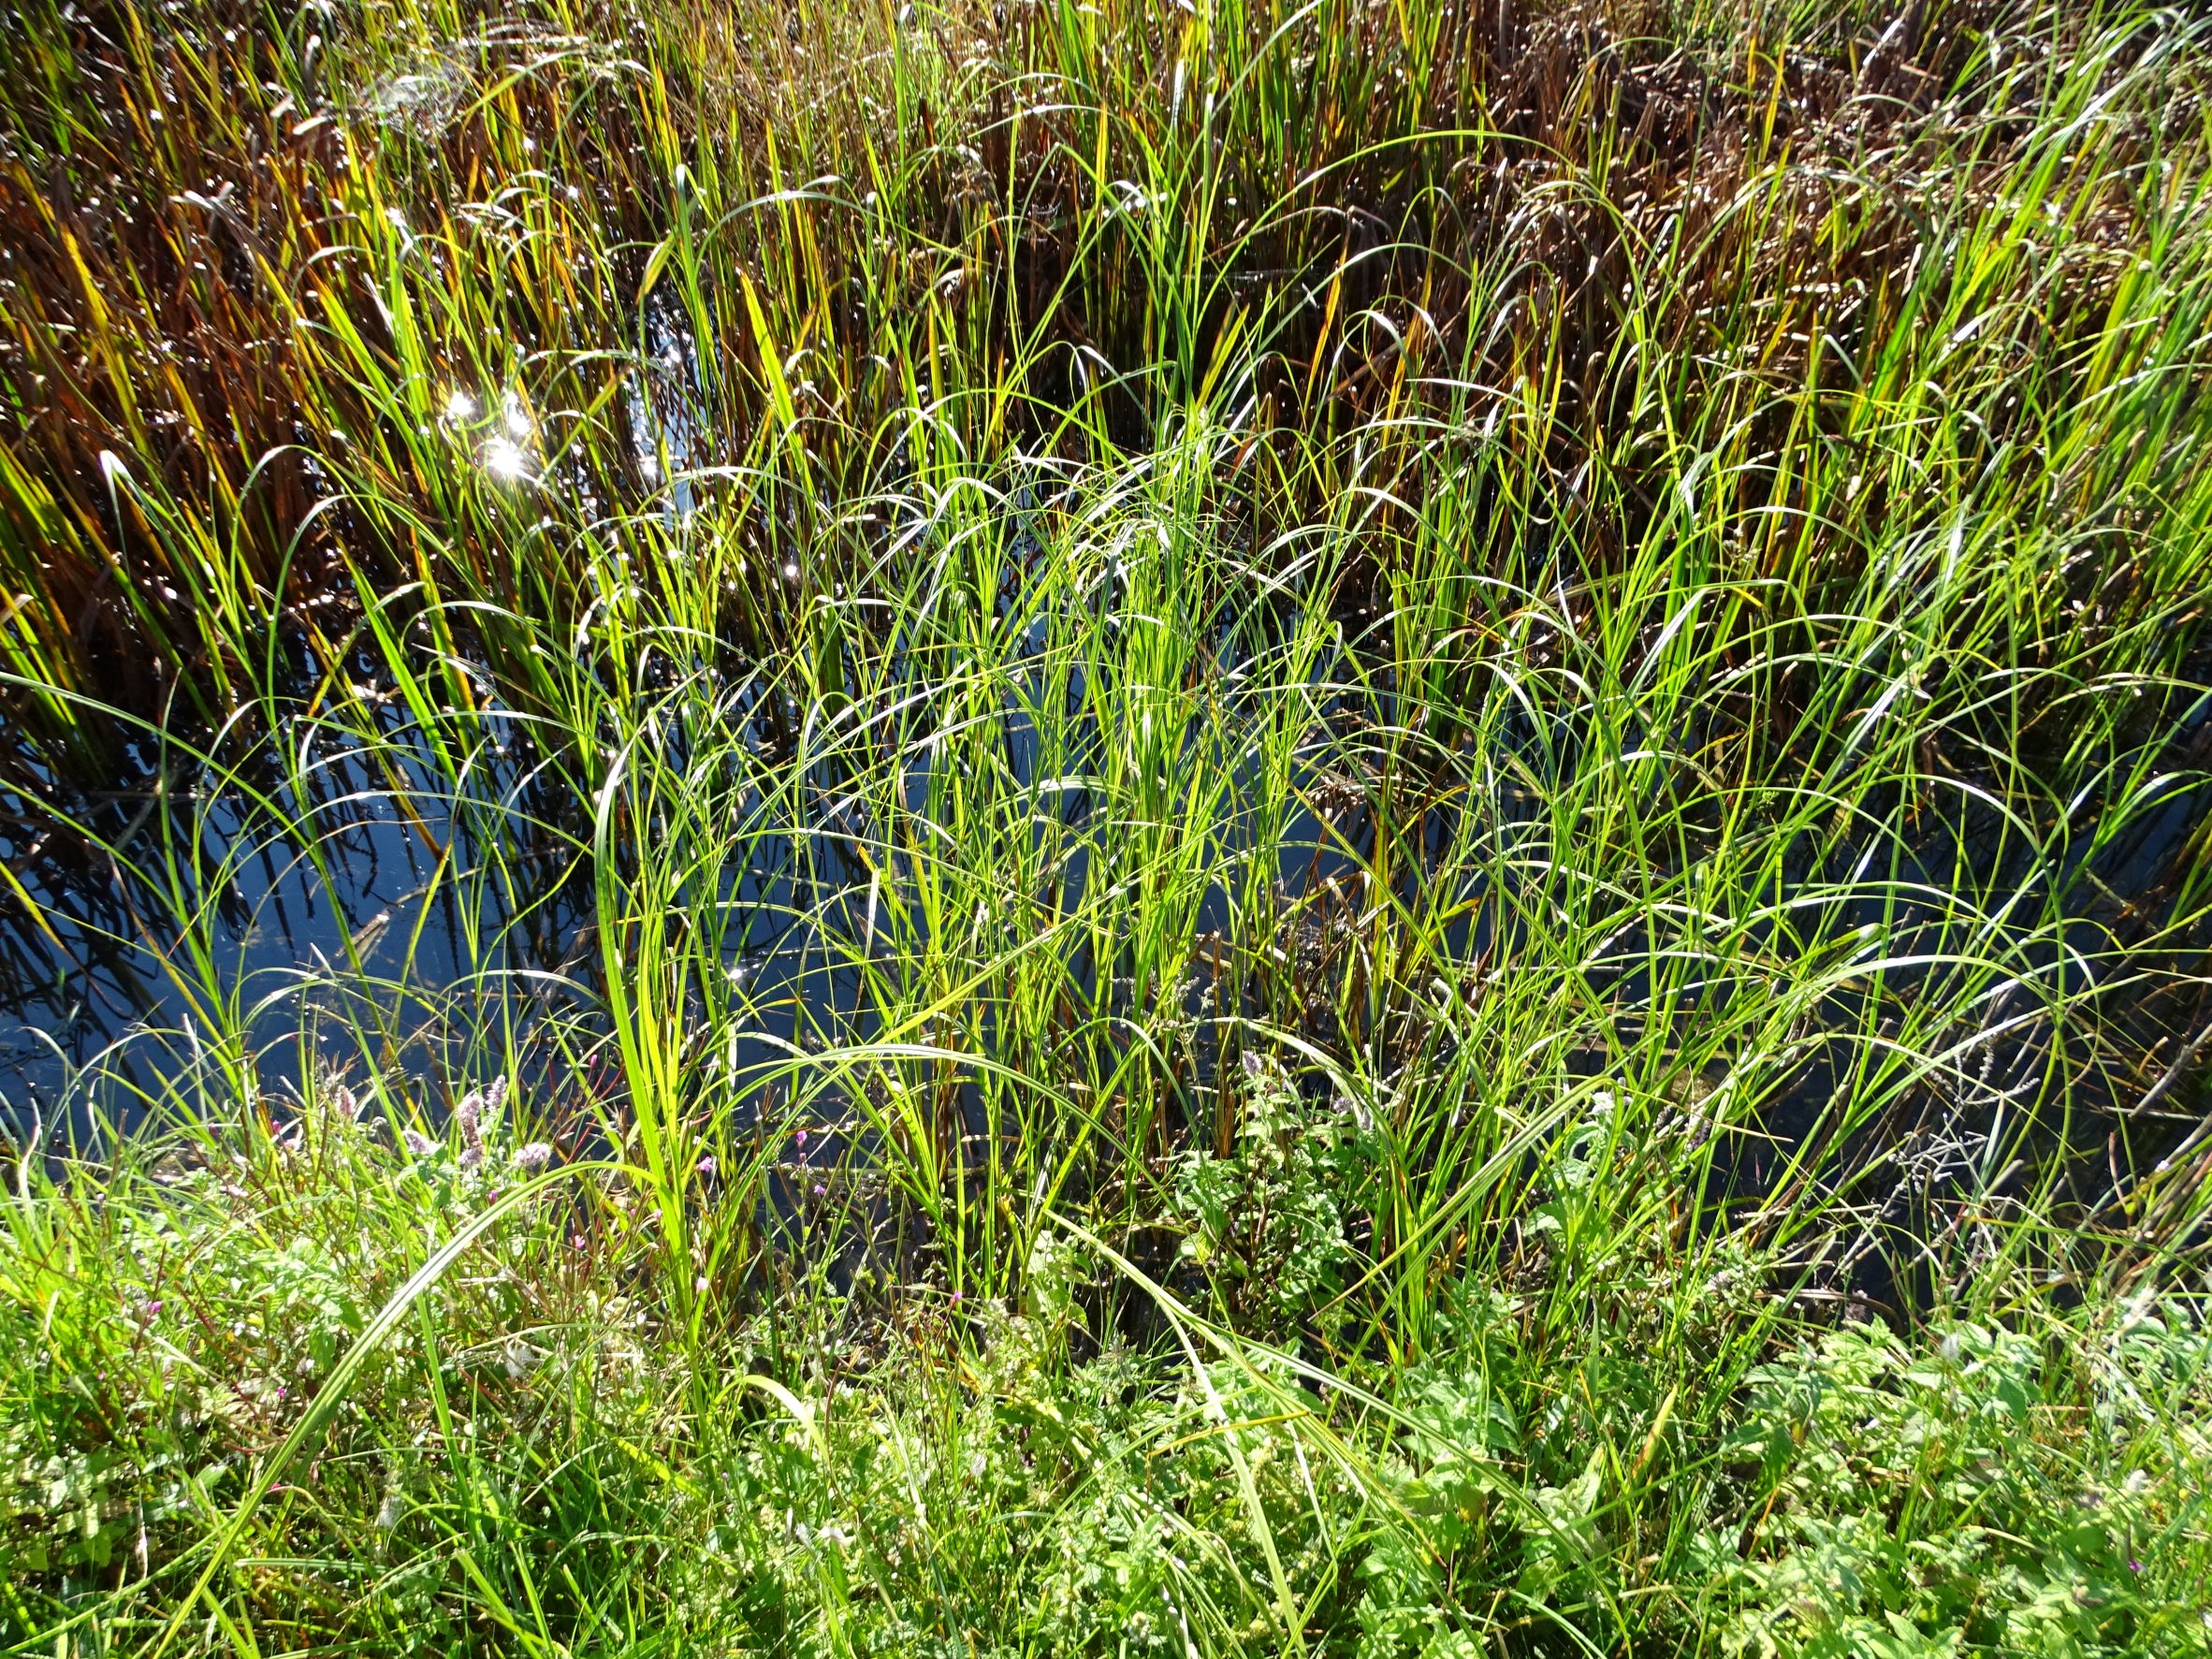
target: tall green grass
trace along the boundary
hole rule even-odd
[[[1556,11],[1351,4],[473,10],[415,4],[262,7],[22,11],[0,112],[6,845],[17,961],[122,956],[151,986],[144,1024],[71,1049],[59,1092],[20,1101],[0,1265],[7,1636],[39,1652],[2203,1652],[2205,797],[2205,41],[2190,17],[2136,7]],[[411,897],[285,954],[273,871],[339,908],[369,855],[415,857]]]

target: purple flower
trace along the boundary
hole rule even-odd
[[[459,1161],[464,1168],[473,1168],[484,1161],[485,1146],[480,1119],[487,1101],[481,1092],[472,1091],[462,1097],[455,1109],[455,1117],[464,1142],[464,1149]]]
[[[523,1171],[533,1172],[542,1169],[550,1161],[553,1150],[549,1143],[542,1141],[533,1141],[517,1149],[514,1156],[514,1161]]]
[[[825,1185],[818,1183],[812,1188],[814,1195],[818,1197],[826,1196],[827,1189]]]

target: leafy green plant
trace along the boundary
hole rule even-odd
[[[2090,1377],[2066,1375],[2088,1354],[2054,1356],[2035,1334],[1960,1321],[1918,1352],[1881,1326],[1848,1327],[1750,1375],[1748,1408],[1723,1456],[1757,1458],[1761,1470],[1740,1540],[1712,1539],[1715,1556],[1744,1555],[1724,1569],[1744,1598],[1724,1637],[1729,1651],[1759,1652],[2199,1652],[2209,1634],[2174,1544],[2196,1525],[2195,1504],[2134,1460],[2164,1461],[2167,1423],[2153,1418],[2086,1461],[2067,1432]],[[2136,1373],[2125,1361],[2102,1382],[2186,1395],[2201,1389],[2201,1336],[2188,1336]]]

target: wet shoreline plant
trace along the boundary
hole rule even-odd
[[[747,6],[82,0],[18,8],[0,42],[0,988],[25,1034],[0,1085],[0,1636],[30,1652],[1358,1653],[2205,1652],[2208,941],[2211,43],[2193,16],[2134,5],[1406,6],[1366,0]]]

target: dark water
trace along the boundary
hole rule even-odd
[[[538,823],[543,784],[488,756],[501,735],[494,720],[487,757],[463,797],[392,733],[371,749],[336,737],[310,738],[310,761],[297,775],[241,787],[179,752],[146,751],[122,786],[52,802],[0,801],[0,852],[20,888],[0,910],[0,1109],[17,1120],[69,1110],[87,1067],[112,1074],[121,1103],[189,1068],[224,1010],[252,1009],[272,1084],[298,1080],[297,1035],[320,989],[346,981],[374,989],[394,1032],[422,1024],[444,990],[493,975],[530,975],[546,986],[570,980],[585,899],[560,836]]]
[[[391,701],[372,732],[292,726],[280,750],[303,761],[279,768],[269,741],[227,760],[227,779],[177,751],[139,745],[113,786],[66,796],[67,826],[36,800],[0,798],[0,854],[20,892],[0,893],[0,1121],[89,1129],[89,1104],[124,1120],[204,1073],[209,1030],[240,1025],[254,1032],[261,1086],[283,1093],[314,1062],[450,1079],[492,1055],[518,1055],[524,1068],[567,1066],[607,1035],[596,881],[590,856],[590,789],[531,746],[526,724],[498,713],[478,717],[478,745],[458,767],[437,756]],[[1831,937],[1877,925],[1893,958],[1957,948],[1956,895],[2065,922],[2019,953],[2016,971],[2047,997],[2098,1000],[2103,979],[2135,971],[2125,944],[2171,922],[2173,890],[2201,849],[2212,794],[2201,774],[2212,718],[2199,703],[2168,730],[2176,780],[2091,851],[2104,804],[2075,803],[2074,839],[2028,844],[1994,808],[1961,794],[1899,831],[1788,849],[1777,879],[1789,890],[1835,892],[1799,930]],[[796,794],[822,808],[811,822],[736,824],[744,852],[713,877],[722,926],[716,947],[746,1016],[723,1064],[754,1072],[785,1060],[815,1032],[865,1042],[878,1031],[858,954],[876,945],[880,877],[911,879],[884,830],[846,807],[851,780],[828,760]],[[1297,812],[1259,846],[1251,762],[1219,758],[1233,803],[1209,857],[1219,875],[1199,903],[1198,935],[1230,931],[1244,883],[1272,882],[1286,901],[1357,893],[1377,833],[1369,804],[1355,793]],[[1461,963],[1514,952],[1518,926],[1463,869],[1452,893],[1434,890],[1458,819],[1435,808],[1398,845],[1396,897],[1452,914],[1442,948]],[[1074,848],[1058,875],[1057,909],[1074,910],[1094,880],[1095,804],[1084,787],[1040,791],[1045,761],[1030,714],[1009,700],[995,721],[1009,777]],[[1848,1085],[1842,1036],[1832,1053],[1816,1045],[1766,1114],[1774,1144],[1747,1149],[1729,1180],[1755,1191]],[[1331,661],[1309,688],[1319,721],[1296,787],[1311,796],[1349,733],[1392,725],[1388,684]],[[1523,776],[1483,804],[1492,837],[1542,838],[1544,764],[1562,777],[1579,762],[1569,716],[1555,730],[1505,732]],[[927,811],[935,709],[922,669],[901,667],[909,726],[888,734],[909,814]],[[1653,938],[1631,925],[1587,965],[1592,990],[1620,1010],[1649,1006]],[[721,714],[772,762],[798,717],[766,681],[725,700]],[[2049,1056],[2050,1026],[2024,1024],[1989,1059],[1986,1100]],[[2139,993],[2099,1013],[2146,1054],[2176,1020],[2169,1001]],[[1282,625],[1247,615],[1209,641],[1215,670],[1228,680]],[[1115,969],[1077,949],[1068,966],[1083,998],[1103,1007],[1140,993],[1099,982]],[[999,602],[1011,636],[1041,655],[1050,618],[1026,617],[1011,587]],[[1908,997],[1935,968],[1902,964],[1885,972],[1885,995]],[[1841,995],[1831,1013],[1839,1035],[1861,1030],[1866,1010]],[[691,428],[664,416],[656,453],[678,454]],[[1070,740],[1079,764],[1105,736],[1078,719]],[[1308,1037],[1328,1046],[1344,1041],[1318,1006]],[[1207,1044],[1193,1087],[1210,1087],[1221,1051]],[[1212,1015],[1257,1012],[1233,985]],[[1650,734],[1656,748],[1695,749],[1696,734]],[[1201,975],[1167,994],[1200,1012]],[[1984,1140],[1995,1144],[2002,1107],[1985,1113]],[[2092,1116],[2125,1111],[2115,1098],[2088,1100]],[[982,1100],[971,1088],[964,1105],[981,1133]],[[1080,672],[1064,694],[1087,706]],[[1705,1013],[1739,993],[1717,986]],[[671,759],[686,739],[670,724]]]
[[[295,1089],[312,1058],[357,1068],[364,1023],[385,1038],[381,1061],[432,1074],[473,1042],[498,1050],[541,1019],[561,1023],[568,1054],[606,1033],[588,789],[528,749],[522,728],[493,715],[457,782],[389,704],[371,743],[332,733],[308,739],[309,764],[250,791],[224,785],[177,754],[142,757],[125,787],[71,796],[62,813],[16,801],[0,849],[28,901],[0,902],[0,1112],[18,1125],[80,1121],[93,1094],[117,1117],[192,1072],[210,1027],[242,1024],[254,1030],[263,1087]],[[744,851],[719,874],[720,952],[750,1015],[726,1062],[740,1070],[774,1066],[813,1031],[866,1041],[877,1030],[858,954],[889,949],[881,871],[895,883],[913,874],[883,831],[846,806],[851,781],[830,760],[799,793],[824,807],[820,822],[736,823]],[[1255,844],[1246,804],[1259,781],[1248,767],[1227,781],[1234,805],[1209,856],[1221,874],[1199,903],[1200,934],[1230,927],[1234,881],[1273,880],[1287,895],[1352,880],[1369,846],[1360,812],[1295,812],[1270,855]],[[995,735],[1011,779],[1068,837],[1057,907],[1075,910],[1094,880],[1091,793],[1084,787],[1040,788],[1045,760],[1030,713],[1010,699]],[[914,703],[914,730],[895,735],[905,810],[925,815],[933,786],[927,698]],[[764,691],[724,704],[751,744],[771,753],[795,719]],[[1079,947],[1070,968],[1084,997],[1097,995],[1101,966]],[[1228,633],[1214,641],[1217,662],[1236,662]],[[1026,633],[1031,655],[1043,650],[1041,619]],[[1067,693],[1079,706],[1086,693],[1079,673]]]
[[[304,1056],[318,1050],[297,1034],[341,982],[375,988],[391,1058],[431,1063],[407,1035],[438,1032],[444,1044],[485,1037],[514,1006],[572,1014],[596,1002],[588,817],[557,773],[530,759],[527,727],[492,712],[460,780],[409,734],[399,704],[388,700],[370,735],[284,731],[281,748],[308,754],[306,764],[276,777],[276,742],[258,754],[204,754],[116,722],[114,775],[89,788],[34,774],[28,792],[0,798],[0,1126],[82,1122],[87,1071],[102,1073],[104,1105],[122,1115],[198,1065],[211,1006],[253,1006],[262,1079],[273,1087],[298,1086]],[[709,387],[688,314],[663,288],[643,304],[625,404],[639,475],[672,526],[698,509],[697,469],[708,463]],[[356,681],[376,684],[380,665],[367,656],[351,664]],[[313,686],[320,666],[302,650],[295,678]],[[319,1051],[336,1064],[354,1057],[334,1041]],[[566,484],[597,501],[582,473]]]
[[[77,803],[90,834],[71,834],[24,801],[0,804],[0,854],[22,891],[0,906],[0,1101],[16,1121],[71,1109],[73,1077],[93,1066],[144,1092],[192,1062],[213,1005],[254,1010],[267,1084],[298,1084],[304,1025],[366,993],[400,1055],[422,1031],[438,1033],[414,1059],[428,1066],[437,1045],[496,1038],[502,1017],[554,1014],[590,1030],[604,989],[581,792],[542,763],[486,756],[459,791],[388,733],[373,753],[339,743],[265,802],[209,788],[180,764]],[[1876,870],[1897,892],[1837,898],[1827,932],[1879,924],[1895,956],[1957,924],[1944,895],[2016,891],[2023,915],[2057,912],[2077,919],[2024,953],[2018,966],[2059,995],[2094,995],[2094,975],[2120,970],[2111,945],[2129,902],[2143,900],[2147,926],[2205,822],[2207,790],[2176,786],[2098,851],[2052,859],[2005,834],[1992,812],[1931,822],[1915,845],[1805,851],[1791,873],[1807,888]],[[866,1041],[873,1025],[853,943],[875,938],[884,856],[875,827],[851,820],[758,835],[721,879],[726,965],[758,1015],[735,1059],[741,1068],[774,1062],[809,1027]],[[1366,806],[1354,801],[1327,817],[1301,808],[1268,859],[1233,815],[1214,860],[1228,879],[1273,880],[1286,898],[1351,890],[1375,845]],[[1059,905],[1076,909],[1092,876],[1084,791],[1039,794],[1070,837]],[[1618,937],[1591,969],[1611,1001],[1633,1007],[1647,999],[1650,939]],[[1463,962],[1498,948],[1497,907],[1463,902],[1445,946]],[[1004,720],[1010,771],[1023,788],[1037,782],[1037,738],[1024,713]],[[1200,935],[1230,928],[1235,895],[1217,880],[1200,903]],[[1449,813],[1431,811],[1417,837],[1431,864],[1454,832]],[[909,811],[924,811],[931,779],[923,760],[902,779]],[[1426,874],[1419,859],[1405,863],[1401,896],[1412,902]],[[1801,1092],[1807,1113],[1826,1095],[1814,1065]],[[1087,996],[1096,992],[1097,962],[1070,964]],[[1926,970],[1904,967],[1887,976],[1894,992]],[[358,1046],[345,1035],[328,1057],[357,1058]]]

